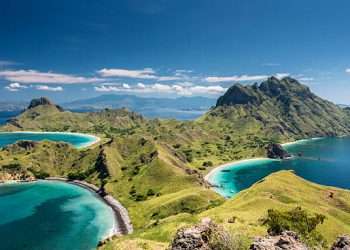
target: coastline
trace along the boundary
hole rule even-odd
[[[101,138],[97,136],[90,134],[81,133],[71,132],[63,132],[57,131],[59,132],[47,131],[0,131],[0,134],[12,133],[31,134],[57,134],[74,135],[78,136],[87,137],[91,139],[93,139],[93,141],[85,143],[82,145],[75,148],[79,149],[87,148],[89,147],[100,142],[101,140]]]
[[[308,139],[303,139],[297,140],[290,142],[282,143],[281,146],[289,146],[297,144],[306,142],[314,140],[318,140],[323,139],[328,137],[313,137]]]
[[[234,161],[222,164],[217,166],[213,168],[204,176],[204,180],[209,184],[209,186],[213,187],[217,186],[217,185],[211,182],[211,177],[216,173],[228,167],[233,167],[236,165],[238,165],[245,162],[250,162],[266,160],[279,160],[277,159],[273,159],[265,157],[258,157],[256,158],[251,158]],[[294,141],[284,143],[280,143],[282,147],[289,146],[297,144],[302,143],[313,140],[318,140],[326,138],[327,137],[312,137],[314,138],[296,140]]]
[[[94,185],[84,181],[74,180],[68,180],[67,178],[59,177],[49,177],[44,180],[51,181],[56,181],[63,182],[69,184],[78,186],[87,190],[97,195],[98,198],[100,199],[108,206],[113,210],[115,220],[113,224],[113,227],[109,233],[102,239],[98,242],[105,242],[112,238],[117,236],[129,234],[133,232],[133,227],[126,208],[122,206],[123,205],[109,194],[103,195],[99,192],[100,189]]]
[[[258,157],[256,158],[251,158],[234,161],[222,164],[217,166],[212,169],[204,176],[204,180],[212,186],[216,186],[215,185],[210,182],[211,177],[217,172],[222,170],[228,167],[233,167],[242,163],[249,162],[259,161],[266,160],[277,160],[264,157]]]

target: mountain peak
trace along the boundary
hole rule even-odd
[[[218,99],[216,106],[233,105],[238,104],[242,104],[255,103],[259,101],[259,96],[256,90],[251,86],[244,86],[238,83],[228,89],[226,93]]]
[[[63,111],[63,110],[60,106],[56,105],[52,102],[46,97],[42,97],[38,98],[32,99],[27,109],[32,109],[36,107],[41,106],[47,105],[50,106],[54,106],[61,111]]]
[[[290,97],[294,96],[303,98],[312,97],[313,95],[308,87],[298,82],[297,80],[290,77],[286,77],[282,79],[278,79],[277,77],[271,76],[265,81],[260,84],[248,85],[245,86],[238,83],[229,88],[227,92],[222,96],[218,100],[216,106],[223,106],[227,105],[230,106],[238,104],[260,104],[264,99],[269,98],[281,98]]]

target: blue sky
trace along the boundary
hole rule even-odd
[[[326,0],[251,0],[247,1],[223,0],[218,1],[208,0],[160,0],[154,1],[122,0],[114,1],[100,0],[71,1],[23,0],[0,0],[0,99],[5,100],[24,100],[43,95],[48,96],[59,102],[95,96],[107,93],[144,95],[149,96],[185,96],[202,95],[216,97],[235,82],[250,83],[254,81],[261,81],[269,75],[285,76],[290,75],[308,85],[318,94],[337,103],[350,103],[350,31],[349,0],[330,1]]]

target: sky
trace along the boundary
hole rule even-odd
[[[223,94],[227,88],[237,82],[248,84],[262,81],[273,74],[278,77],[291,76],[309,86],[315,93],[336,103],[350,104],[350,1],[346,0],[248,0],[175,0],[83,0],[0,0],[0,101],[21,101],[40,96],[47,96],[60,103],[107,94],[134,94],[142,96],[167,97],[188,96],[207,96],[215,98]]]

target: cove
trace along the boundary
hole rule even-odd
[[[24,183],[0,184],[0,235],[1,249],[14,250],[26,249],[30,250],[39,249],[63,250],[74,249],[96,249],[98,242],[110,233],[114,226],[115,221],[112,209],[108,206],[93,193],[83,188],[74,185],[61,182],[51,181],[39,181],[31,183]]]
[[[214,190],[223,196],[229,198],[233,196],[240,191],[245,189],[272,173],[281,170],[292,170],[298,175],[308,180],[319,184],[333,186],[343,188],[350,189],[350,156],[349,152],[350,146],[350,137],[331,137],[327,138],[322,138],[298,141],[294,143],[287,144],[283,146],[290,153],[294,156],[290,159],[284,160],[262,159],[255,159],[243,161],[231,164],[224,167],[215,169],[206,178],[211,184],[215,185]],[[298,156],[299,152],[303,155]]]
[[[57,141],[65,142],[70,144],[76,148],[80,149],[91,145],[99,141],[99,138],[91,135],[85,134],[76,133],[60,132],[0,132],[0,147],[3,147],[7,145],[15,143],[15,142],[20,140],[41,141],[46,140],[59,142]]]

